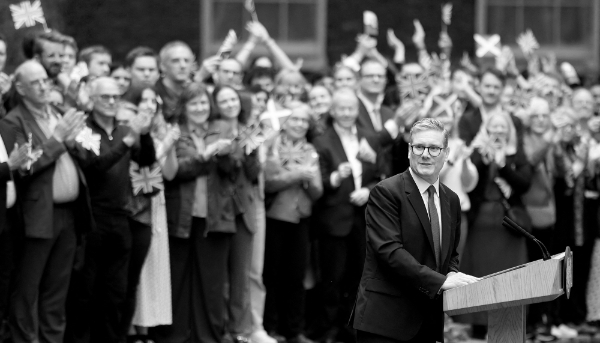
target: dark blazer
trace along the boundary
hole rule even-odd
[[[178,164],[177,172],[174,179],[170,181],[164,179],[165,187],[165,196],[167,212],[167,219],[169,235],[180,238],[189,238],[191,234],[191,228],[193,209],[195,198],[196,181],[198,177],[208,175],[211,160],[205,160],[201,155],[200,156],[187,125],[181,125],[181,136],[176,145],[176,152]]]
[[[8,225],[6,204],[7,202],[7,182],[14,179],[7,162],[3,163],[0,163],[0,234]],[[10,129],[5,122],[0,122],[0,138],[4,145],[9,156],[14,146],[16,139],[15,131]]]
[[[379,140],[379,144],[382,146],[386,146],[392,144],[393,140],[392,138],[385,128],[378,132],[375,129],[372,122],[368,112],[363,102],[359,98],[359,115],[356,124],[357,128],[361,128],[370,135],[375,135]],[[382,124],[385,124],[389,119],[393,119],[394,113],[389,107],[385,106],[381,106],[380,111]]]
[[[446,186],[440,183],[440,196],[442,231],[442,265],[437,267],[433,247],[433,239],[426,206],[409,170],[380,182],[371,192],[366,211],[367,235],[367,246],[366,259],[354,309],[351,320],[355,329],[364,331],[403,341],[413,338],[423,325],[427,325],[433,330],[439,331],[439,341],[443,341],[443,312],[442,297],[437,295],[449,272],[458,272],[459,258],[456,250],[460,236],[461,212],[459,197]],[[436,318],[432,321],[425,322],[423,318]]]
[[[328,235],[339,237],[343,237],[349,234],[352,228],[356,206],[350,203],[350,194],[356,189],[352,175],[342,180],[339,187],[332,187],[330,177],[340,164],[348,161],[340,139],[334,128],[330,126],[324,134],[316,139],[314,144],[319,156],[320,169],[323,183],[323,195],[317,203],[313,212],[313,219],[321,232]],[[377,164],[362,161],[362,187],[372,188],[380,179],[381,174]],[[361,128],[357,128],[357,132],[359,141],[364,137],[379,156],[380,146],[376,137],[370,135]]]
[[[48,223],[53,223],[53,178],[55,162],[63,153],[67,152],[67,147],[52,137],[47,139],[33,116],[23,105],[19,105],[10,111],[4,120],[15,133],[17,143],[21,145],[27,142],[29,133],[32,133],[33,149],[41,148],[43,152],[42,156],[32,165],[29,172],[20,172],[17,182],[17,187],[24,219],[25,236],[29,238],[53,238],[53,227]],[[75,158],[73,158],[78,174],[80,184],[79,191],[79,196],[76,202],[76,210],[75,227],[79,235],[91,230],[93,226],[89,194],[85,177]]]
[[[469,146],[479,131],[482,124],[482,117],[480,108],[474,107],[468,102],[467,106],[463,114],[459,120],[457,128],[459,136]],[[524,128],[521,120],[517,117],[511,114],[510,116],[514,124],[517,136],[517,141],[519,146],[523,146],[523,140]]]

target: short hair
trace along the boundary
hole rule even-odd
[[[485,69],[479,74],[478,78],[480,82],[486,74],[490,74],[494,76],[500,80],[503,86],[504,85],[506,84],[506,76],[498,69],[494,67],[490,67],[490,68]]]
[[[70,46],[75,52],[76,55],[78,51],[78,46],[74,38],[70,36],[64,35],[63,36],[63,42],[65,46]]]
[[[126,69],[126,67],[123,62],[113,61],[110,66],[110,70],[109,74],[111,74],[115,71],[119,69]]]
[[[443,124],[437,120],[433,118],[423,118],[414,123],[410,131],[410,142],[412,145],[412,138],[413,134],[419,132],[432,130],[442,132],[444,136],[444,148],[448,147],[449,133],[445,128]]]
[[[187,48],[193,55],[193,53],[189,45],[182,41],[176,40],[178,41],[173,41],[166,44],[162,47],[159,53],[159,62],[161,63],[165,61],[167,57],[168,51],[176,47],[182,47]]]
[[[255,94],[261,93],[265,93],[267,97],[267,101],[270,97],[270,93],[258,85],[254,85],[247,88],[247,91],[254,95]]]
[[[158,67],[158,56],[154,50],[148,47],[144,46],[139,46],[129,51],[125,59],[125,66],[127,67],[131,67],[135,62],[137,58],[142,57],[151,57],[155,59]]]
[[[332,107],[341,97],[348,96],[352,97],[356,100],[358,105],[359,100],[355,92],[352,90],[348,88],[342,88],[333,92],[332,97]]]
[[[303,84],[307,84],[306,80],[300,71],[293,69],[283,69],[279,71],[275,77],[274,82],[277,85],[281,84],[283,81],[289,77],[293,77],[294,76],[300,78],[300,79]]]
[[[218,86],[213,90],[212,97],[213,102],[215,105],[215,111],[210,114],[214,116],[209,117],[209,120],[216,119],[220,119],[221,115],[217,105],[218,103],[217,98],[219,93],[225,89],[230,89],[234,91],[238,97],[240,102],[240,112],[238,116],[238,122],[243,124],[247,124],[250,115],[250,111],[245,108],[244,103],[240,94],[237,90],[230,86]]]
[[[49,42],[61,44],[65,44],[65,36],[59,32],[55,30],[51,30],[49,31],[42,31],[36,34],[33,39],[32,56],[41,55],[44,49],[43,44],[45,42]],[[26,51],[23,52],[27,55]],[[24,45],[24,51],[26,48]]]
[[[89,85],[89,89],[90,95],[96,95],[97,90],[98,86],[101,82],[111,82],[115,84],[116,86],[117,82],[112,77],[106,76],[102,76],[92,80]]]
[[[185,107],[188,102],[193,99],[204,94],[206,95],[210,105],[209,115],[209,119],[214,118],[216,114],[215,113],[215,107],[207,88],[203,83],[193,82],[186,86],[185,87],[179,97],[176,105],[177,109],[175,113],[180,113],[178,120],[180,125],[187,125],[187,118],[185,114]]]
[[[335,75],[340,71],[344,69],[348,70],[349,71],[358,79],[358,75],[356,71],[351,67],[342,63],[336,63],[334,66],[332,73],[332,75],[335,79]]]
[[[82,49],[79,55],[79,60],[85,62],[89,67],[89,63],[91,62],[93,55],[103,54],[107,55],[111,55],[110,51],[105,47],[101,45],[95,45]]]

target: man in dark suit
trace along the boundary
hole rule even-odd
[[[39,158],[24,170],[20,170],[17,185],[23,216],[25,239],[15,281],[15,288],[12,298],[11,329],[13,342],[62,342],[65,328],[65,304],[78,238],[92,227],[90,212],[90,202],[85,179],[77,163],[68,152],[65,142],[73,139],[84,123],[84,114],[71,109],[62,117],[49,106],[51,90],[47,73],[42,65],[31,59],[18,67],[15,74],[15,87],[21,98],[21,103],[9,112],[5,120],[14,132],[18,145],[24,145],[31,139],[33,149],[42,152]]]
[[[333,102],[331,113],[334,123],[314,143],[318,153],[324,189],[324,194],[317,204],[313,215],[314,225],[318,231],[321,275],[323,298],[321,311],[315,331],[315,335],[321,335],[325,341],[334,339],[348,314],[351,306],[364,260],[365,245],[364,240],[365,233],[364,211],[370,190],[380,179],[380,173],[376,163],[376,153],[379,149],[378,140],[356,125],[356,119],[358,115],[359,102],[354,92],[347,88],[336,92],[333,96]],[[346,308],[348,312],[340,315],[340,308],[348,301]],[[341,300],[344,293],[350,294],[349,299]],[[342,280],[351,280],[343,285]]]
[[[359,343],[394,342],[430,342],[443,341],[443,316],[441,291],[475,282],[477,278],[463,274],[458,271],[459,262],[457,248],[460,236],[461,209],[458,196],[447,187],[439,182],[439,173],[448,156],[448,133],[438,120],[426,118],[415,123],[410,133],[410,168],[403,173],[384,180],[372,189],[366,211],[367,250],[365,264],[351,321],[356,330]]]
[[[18,169],[24,167],[28,162],[28,147],[24,145],[20,147],[15,147],[16,139],[15,132],[4,122],[0,122],[0,323],[0,339],[4,336],[8,327],[6,322],[8,306],[10,283],[11,278],[14,268],[14,262],[13,253],[17,251],[16,247],[18,243],[18,220],[17,197],[13,174]]]
[[[383,105],[385,86],[386,88],[386,68],[379,62],[375,60],[366,60],[361,66],[359,84],[359,89],[357,93],[359,100],[359,114],[356,125],[367,132],[378,137],[379,142],[383,149],[378,160],[382,174],[387,177],[400,172],[409,166],[406,157],[408,147],[407,143],[403,140],[400,134],[403,130],[395,119],[394,111],[390,107]]]

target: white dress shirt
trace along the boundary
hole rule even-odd
[[[14,181],[10,180],[11,181],[7,181],[7,199],[6,208],[10,208],[15,205],[14,204],[16,200],[16,193],[15,188]],[[0,163],[5,163],[8,161],[9,157],[8,152],[1,137],[0,138]]]
[[[337,123],[333,123],[333,127],[340,139],[345,153],[352,170],[352,175],[354,179],[355,189],[356,190],[360,189],[362,185],[362,163],[358,160],[359,144],[360,146],[356,127],[354,126],[350,130],[342,128]]]
[[[414,173],[411,166],[409,170],[418,188],[424,202],[425,207],[429,216],[429,205],[428,207],[429,199],[428,188],[432,185]],[[440,201],[439,192],[439,177],[433,184],[435,190],[435,194],[434,201],[437,211],[439,223],[440,233],[439,242],[440,240],[440,248],[442,245],[442,221]]]

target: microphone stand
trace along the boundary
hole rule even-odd
[[[551,256],[544,244],[527,231],[517,224],[512,220],[506,216],[504,216],[502,226],[509,228],[517,232],[536,243],[539,247],[542,252],[544,262],[545,261],[551,259]]]

